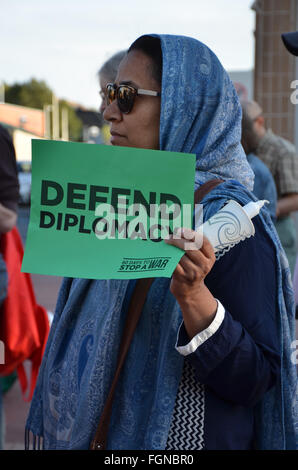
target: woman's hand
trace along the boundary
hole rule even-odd
[[[172,276],[171,285],[170,289],[172,293],[176,298],[182,310],[186,330],[190,338],[208,327],[214,318],[217,310],[217,302],[206,286],[204,280],[207,275],[211,270],[215,262],[215,254],[212,246],[206,237],[200,238],[197,232],[190,229],[181,229],[181,231],[164,242],[177,247],[185,251]]]

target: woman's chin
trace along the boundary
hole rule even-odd
[[[116,135],[112,135],[110,139],[110,144],[114,146],[129,146],[125,137]]]

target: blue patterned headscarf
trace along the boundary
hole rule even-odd
[[[65,279],[61,288],[52,326],[27,422],[27,437],[30,430],[38,439],[42,438],[45,449],[87,449],[94,434],[113,375],[129,296],[134,286],[134,281]],[[197,157],[196,186],[215,177],[226,180],[205,199],[206,205],[205,216],[210,217],[229,199],[234,199],[243,205],[252,199],[253,176],[240,143],[241,110],[233,85],[216,57],[205,45],[191,38],[161,35],[163,71],[160,132],[160,149],[196,153]],[[182,317],[178,304],[169,289],[170,279],[156,277],[150,290],[117,387],[108,437],[108,449],[165,449],[184,359],[175,349],[177,333]],[[259,427],[259,448],[272,449],[295,448],[295,432],[293,425],[293,403],[289,403],[294,395],[295,380],[289,360],[289,343],[293,329],[293,296],[287,273],[287,268],[280,260],[281,249],[270,220],[264,210],[263,227],[275,242],[277,274],[279,280],[280,330],[281,345],[284,367],[281,382],[261,403],[259,412],[260,422],[267,425]]]
[[[196,187],[210,179],[219,178],[226,180],[232,179],[237,180],[251,191],[253,187],[254,176],[240,142],[241,138],[241,121],[242,111],[236,91],[228,75],[215,55],[207,46],[192,38],[180,36],[165,35],[160,37],[162,46],[163,64],[160,139],[160,149],[165,150],[192,153],[197,154],[196,173]]]

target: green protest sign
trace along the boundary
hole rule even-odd
[[[177,227],[191,227],[192,221],[195,163],[195,155],[179,153],[80,143],[32,140],[32,187],[30,219],[22,268],[22,272],[95,279],[128,279],[150,277],[170,277],[183,254],[181,250],[165,243],[163,239]]]

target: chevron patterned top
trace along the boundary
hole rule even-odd
[[[202,450],[204,447],[204,418],[205,400],[204,385],[197,382],[193,368],[187,359],[185,359],[182,375],[175,404],[171,425],[166,446],[166,450]]]

